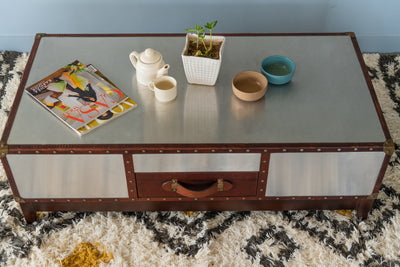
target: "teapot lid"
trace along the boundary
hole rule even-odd
[[[144,63],[149,64],[158,62],[160,59],[162,57],[160,53],[150,48],[147,48],[140,56],[140,60]]]

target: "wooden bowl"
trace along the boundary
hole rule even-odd
[[[265,94],[267,89],[268,81],[266,77],[260,73],[253,71],[244,71],[235,75],[232,81],[232,89],[235,96],[244,101],[256,101],[262,98]]]

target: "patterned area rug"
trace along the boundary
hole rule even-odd
[[[355,212],[344,214],[335,211],[235,212],[195,212],[191,214],[183,212],[138,212],[120,213],[116,212],[72,213],[41,213],[37,222],[30,224],[26,224],[17,203],[14,200],[3,169],[0,169],[0,265],[5,266],[61,266],[61,261],[65,259],[63,266],[361,266],[400,266],[400,67],[400,55],[363,54],[365,60],[396,147],[377,199],[373,205],[373,209],[366,220],[356,219]],[[7,51],[0,53],[0,126],[3,127],[27,59],[27,54]],[[99,245],[95,250],[98,254],[73,250],[83,244]],[[89,259],[100,255],[108,255],[108,263],[98,261],[100,265],[88,265]]]

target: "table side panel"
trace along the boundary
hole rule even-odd
[[[7,157],[11,170],[12,175],[16,184],[21,198],[117,198],[128,198],[128,192],[124,166],[121,155],[50,155],[8,155]]]
[[[368,195],[372,194],[375,185],[385,157],[385,152],[345,152],[335,153],[331,152],[325,153],[315,152],[313,153],[271,153],[265,196],[277,197],[300,196],[337,196]]]

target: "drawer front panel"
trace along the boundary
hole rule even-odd
[[[31,155],[6,155],[21,198],[127,198],[128,194],[127,185],[122,155],[117,155]]]
[[[151,173],[156,172],[230,172],[236,171],[241,172],[249,172],[258,171],[260,166],[261,154],[259,153],[198,153],[170,154],[164,153],[162,154],[147,154],[133,155],[133,160],[136,172],[142,173],[149,172]]]
[[[336,196],[367,195],[371,194],[377,178],[385,156],[385,152],[354,152],[322,153],[272,153],[271,156],[266,191],[266,196]]]
[[[209,197],[249,196],[255,196],[256,194],[258,172],[212,172],[204,173],[198,172],[196,173],[136,173],[137,187],[139,197],[184,197],[186,196],[167,190],[163,189],[163,184],[170,183],[175,180],[183,187],[194,192],[203,192],[217,183],[219,178],[228,183],[233,186],[227,191],[219,191],[209,195]]]

